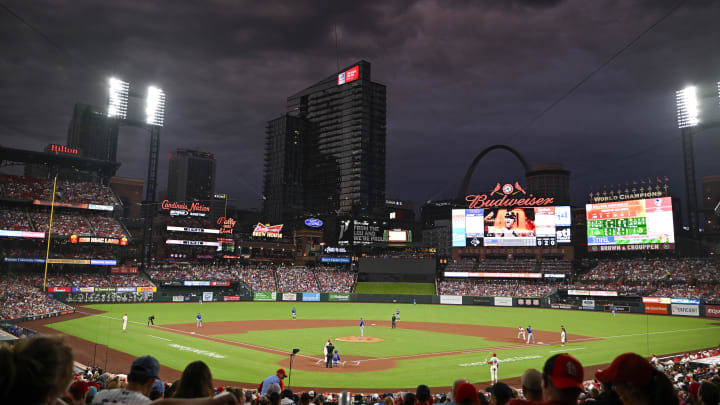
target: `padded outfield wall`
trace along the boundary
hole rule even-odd
[[[387,258],[360,258],[358,268],[358,281],[363,282],[403,282],[434,283],[435,281],[437,263],[434,259],[409,259]]]

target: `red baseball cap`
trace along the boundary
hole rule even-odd
[[[553,385],[559,389],[576,388],[581,390],[584,388],[582,383],[584,378],[583,368],[580,362],[572,356],[568,354],[559,354],[549,358],[546,362],[543,369],[543,374],[549,377]]]
[[[645,385],[650,383],[654,369],[646,359],[634,353],[624,353],[614,359],[609,368],[595,371],[595,377],[603,383],[611,383],[620,380],[635,385]]]
[[[456,391],[455,398],[455,403],[459,404],[466,400],[471,400],[472,403],[476,403],[479,401],[479,397],[478,392],[474,385],[466,382],[459,385]]]
[[[76,399],[82,399],[85,393],[89,391],[89,384],[85,381],[74,381],[71,385],[67,391]]]
[[[287,375],[284,369],[278,369],[276,372],[276,374],[282,374],[283,379],[284,378],[288,376]]]

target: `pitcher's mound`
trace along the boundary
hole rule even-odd
[[[365,336],[367,337],[353,336],[347,336],[343,337],[339,337],[334,339],[338,341],[353,342],[379,342],[384,341],[384,339],[375,337],[371,337]]]

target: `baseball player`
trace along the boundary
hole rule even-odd
[[[527,340],[526,339],[526,335],[525,330],[521,325],[518,330],[518,333],[517,338],[522,340],[523,341]]]
[[[365,324],[363,319],[362,316],[360,322],[359,326],[360,326],[361,337],[364,337],[364,324]]]
[[[396,308],[396,318],[399,322],[400,318],[400,312],[398,308]]]
[[[531,339],[532,341],[532,343],[536,343],[532,329],[530,325],[527,328],[527,344],[530,344]]]
[[[496,356],[496,352],[495,354],[494,352],[492,357],[489,361],[485,361],[490,365],[491,379],[491,384],[494,384],[498,382],[498,369],[499,361],[497,357]]]
[[[392,323],[390,324],[392,325],[391,328],[394,329],[396,328],[396,316],[397,315],[393,314],[391,320]]]
[[[154,327],[154,323],[155,315],[150,315],[152,316],[148,317],[148,326],[149,326],[153,325]]]
[[[611,308],[611,312],[613,317],[615,317],[616,313],[616,309],[614,305],[612,305]]]
[[[338,353],[338,350],[335,350],[332,358],[333,366],[335,367],[339,367],[340,357]]]
[[[122,330],[124,332],[125,332],[127,327],[128,319],[127,313],[126,312],[122,318],[123,323]]]
[[[198,313],[196,317],[196,327],[202,327],[202,318],[200,313]]]
[[[325,344],[323,350],[323,357],[324,359],[327,358],[328,353],[327,350],[328,346],[331,345],[331,341],[329,338],[328,340]]]
[[[563,325],[561,325],[561,345],[564,346],[567,342],[567,338],[566,331]]]
[[[296,309],[294,306],[292,309],[292,319],[295,320],[296,320]]]

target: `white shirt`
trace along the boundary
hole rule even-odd
[[[497,368],[499,361],[497,357],[492,357],[489,362],[491,366]]]
[[[123,319],[123,323],[126,324],[128,320],[128,319],[127,315],[124,315],[122,319]]]
[[[138,392],[134,391],[129,391],[125,389],[119,388],[118,389],[102,390],[95,395],[91,404],[97,405],[110,403],[125,404],[142,404],[152,402],[149,398]]]

